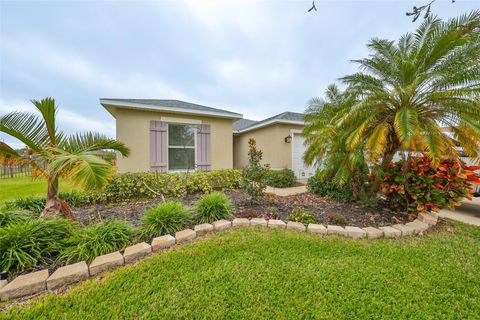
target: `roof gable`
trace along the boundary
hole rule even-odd
[[[279,114],[263,120],[254,122],[249,125],[241,127],[235,132],[237,133],[241,133],[249,131],[277,123],[293,124],[298,125],[304,125],[304,113],[288,112],[284,112]],[[245,120],[247,119],[242,119]]]
[[[241,119],[244,115],[225,110],[188,102],[178,100],[158,99],[119,99],[101,98],[100,103],[106,108],[111,107],[131,109],[146,110],[161,111],[177,113],[184,113],[191,114],[236,119]]]

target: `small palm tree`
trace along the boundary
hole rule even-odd
[[[360,65],[361,71],[343,78],[344,83],[355,93],[357,100],[335,123],[336,128],[347,132],[346,144],[349,150],[363,144],[370,160],[381,159],[380,168],[384,171],[393,159],[396,152],[402,150],[424,152],[437,165],[442,157],[458,159],[457,143],[461,146],[470,157],[478,157],[480,138],[480,11],[475,11],[446,22],[436,18],[428,18],[419,27],[414,34],[408,33],[400,38],[397,44],[390,40],[373,39],[367,44],[372,54],[367,58],[354,61]],[[442,132],[442,127],[448,127],[454,136],[450,137]]]
[[[348,135],[348,131],[339,131],[336,124],[342,117],[357,101],[355,94],[348,90],[342,91],[335,85],[330,85],[325,92],[325,99],[314,98],[309,101],[305,117],[306,124],[303,131],[306,141],[306,150],[304,156],[304,160],[308,165],[315,164],[322,169],[320,172],[325,180],[331,180],[338,185],[348,184],[356,197],[360,196],[363,191],[365,182],[362,178],[368,171],[363,149],[363,145],[358,145],[356,148],[348,149],[345,142]]]
[[[48,186],[46,206],[43,215],[54,215],[59,213],[69,215],[69,207],[58,198],[58,187],[59,177],[68,179],[77,185],[90,189],[102,187],[114,173],[114,168],[112,164],[98,156],[98,152],[105,150],[114,150],[127,157],[130,151],[124,144],[116,140],[108,138],[100,134],[89,132],[67,136],[57,128],[56,121],[57,107],[53,98],[46,98],[41,100],[32,100],[33,104],[40,113],[40,116],[29,112],[12,112],[0,117],[0,131],[5,133],[19,140],[27,146],[29,152],[27,156],[20,154],[4,142],[0,142],[0,155],[10,158],[14,158],[25,163],[32,165],[37,173],[46,177]]]

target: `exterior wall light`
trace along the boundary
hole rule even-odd
[[[292,137],[290,134],[284,139],[285,141],[285,143],[291,143],[292,139]]]

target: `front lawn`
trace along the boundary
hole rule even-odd
[[[28,197],[39,196],[46,196],[47,192],[47,181],[43,178],[38,178],[34,179],[30,177],[17,177],[11,178],[0,179],[0,205],[7,201]],[[61,192],[67,192],[71,191],[75,189],[72,185],[64,181],[60,181],[60,185],[59,188]]]
[[[437,231],[428,232],[425,236],[399,240],[356,241],[331,237],[323,238],[310,234],[289,232],[284,230],[244,229],[209,236],[194,243],[161,253],[134,266],[125,267],[104,276],[102,280],[92,279],[78,286],[63,296],[50,295],[23,306],[16,306],[0,315],[0,319],[190,319],[194,318],[269,319],[317,318],[328,319],[359,319],[402,318],[433,319],[438,318],[475,319],[480,313],[480,228],[454,223],[447,227],[443,222]]]

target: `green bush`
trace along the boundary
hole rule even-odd
[[[45,206],[46,201],[46,197],[25,197],[27,198],[22,198],[11,201],[7,201],[4,206],[8,209],[15,209],[15,208],[29,211],[38,215],[42,212]]]
[[[58,260],[70,263],[80,261],[85,261],[89,262],[98,256],[114,252],[123,249],[130,244],[133,233],[133,227],[127,222],[123,220],[113,219],[81,228],[77,230],[66,240],[66,246],[62,251]]]
[[[277,188],[286,188],[295,186],[296,182],[296,178],[295,175],[293,171],[289,169],[284,169],[280,170],[270,170],[267,175],[266,180],[266,184],[269,186]]]
[[[311,213],[300,208],[296,207],[297,208],[294,208],[289,216],[289,220],[297,222],[301,222],[305,224],[316,223],[317,219],[315,215]]]
[[[327,197],[338,200],[346,202],[350,202],[356,200],[351,190],[348,185],[339,186],[330,179],[324,176],[320,170],[313,176],[308,179],[307,186],[309,192],[318,194],[323,197]]]
[[[31,212],[23,210],[17,210],[4,208],[0,208],[0,227],[3,227],[9,224],[18,222],[33,218],[33,214]]]
[[[266,187],[266,178],[269,171],[269,165],[262,165],[261,161],[263,156],[263,152],[257,148],[255,139],[251,138],[248,141],[248,145],[249,149],[248,154],[248,162],[247,166],[243,170],[243,186],[245,190],[251,198],[251,203],[259,203],[263,198]]]
[[[221,190],[226,191],[240,188],[242,183],[242,176],[240,171],[231,169],[203,172],[181,173],[126,173],[116,175],[104,189],[99,191],[79,192],[77,191],[59,194],[59,198],[65,201],[71,206],[76,206],[84,204],[107,203],[113,203],[126,201],[134,199],[156,198],[160,195],[178,197],[186,194],[203,193],[209,193],[215,190]],[[17,208],[30,211],[39,215],[43,210],[45,205],[45,197],[30,197],[7,202],[6,206],[9,208]]]
[[[210,223],[219,220],[226,219],[230,219],[233,215],[233,206],[231,200],[224,193],[220,192],[213,192],[203,196],[197,200],[194,206],[195,214],[194,218],[196,222],[201,223]]]
[[[173,234],[181,229],[189,219],[190,215],[190,211],[179,202],[170,201],[166,203],[161,204],[146,211],[141,218],[140,235],[142,239],[151,239],[154,237],[167,234]]]
[[[103,191],[107,202],[121,201],[130,199],[153,198],[158,197],[160,193],[166,196],[173,196],[178,197],[186,194],[203,193],[208,193],[217,190],[231,190],[240,188],[241,184],[241,173],[237,170],[228,169],[222,170],[203,172],[181,173],[128,173],[116,175]]]
[[[42,219],[34,218],[8,224],[0,229],[0,269],[12,272],[20,272],[39,265],[45,265],[50,263],[55,260],[60,251],[65,248],[65,240],[74,232],[74,227],[71,221],[64,219]]]

